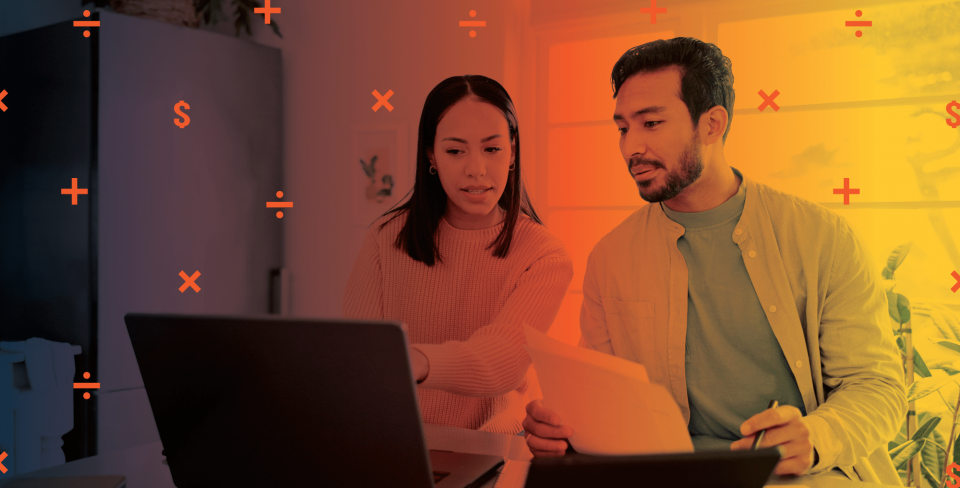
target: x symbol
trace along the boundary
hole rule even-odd
[[[3,453],[0,453],[0,462],[2,462],[9,455],[5,452],[1,452]],[[7,473],[8,469],[2,464],[0,464],[0,470],[3,474]]]
[[[759,110],[762,112],[768,105],[772,107],[775,111],[779,111],[779,106],[772,100],[779,95],[779,91],[775,89],[769,97],[768,97],[763,90],[759,90],[759,94],[765,101],[759,106]]]
[[[9,93],[5,90],[1,90],[3,91],[0,91],[0,100],[1,100]],[[5,112],[7,110],[7,106],[1,102],[0,103],[0,110],[1,110]]]
[[[200,272],[198,270],[191,276],[189,278],[183,270],[179,274],[180,277],[185,280],[185,283],[179,287],[179,290],[182,294],[189,287],[194,289],[194,291],[198,293],[200,291],[200,287],[195,284],[195,280],[200,276]]]
[[[953,271],[951,274],[957,281],[957,282],[951,289],[951,291],[955,293],[959,290],[960,290],[960,274],[957,273],[957,271]]]
[[[379,100],[371,109],[376,112],[381,106],[385,106],[388,110],[392,112],[393,107],[387,100],[395,93],[390,89],[385,95],[381,95],[376,89],[371,93]]]

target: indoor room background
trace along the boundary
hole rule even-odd
[[[279,242],[277,261],[282,270],[283,304],[274,309],[296,317],[339,317],[344,288],[368,225],[412,188],[419,117],[427,92],[448,76],[477,73],[499,80],[510,93],[518,111],[525,181],[544,224],[567,246],[576,274],[549,335],[576,345],[586,257],[599,238],[644,204],[620,154],[610,79],[611,67],[626,49],[652,40],[688,36],[714,43],[732,60],[736,101],[725,151],[728,163],[751,179],[820,204],[845,217],[856,230],[879,276],[895,248],[913,242],[895,274],[896,291],[916,305],[939,304],[960,312],[960,50],[960,1],[692,0],[419,0],[415,2],[272,0],[282,38],[255,16],[252,35],[242,34],[239,41],[275,48],[279,62],[252,55],[241,71],[273,70],[279,78],[278,95],[250,90],[245,112],[263,104],[275,104],[279,145],[267,155],[280,161],[276,188],[264,184],[236,196],[253,202],[236,210],[219,202],[228,220],[268,215]],[[124,330],[101,315],[98,356],[94,359],[102,396],[123,392],[123,402],[112,409],[100,404],[96,450],[103,452],[158,439],[128,340],[110,339],[102,330]],[[78,0],[37,0],[0,6],[0,37],[66,21],[81,20],[85,6]],[[203,292],[179,291],[178,271],[206,270],[200,259],[162,271],[171,312],[189,312],[214,291],[212,269],[197,280]],[[18,73],[0,64],[0,90],[7,89],[5,118],[34,104],[6,86]],[[201,28],[200,35],[234,37],[232,21]],[[167,125],[177,115],[165,98],[162,114],[131,114],[130,118],[159,117]],[[189,104],[202,107],[204,95],[169,87]],[[249,160],[248,144],[238,141],[224,152]],[[937,352],[919,332],[912,341],[934,358]],[[204,155],[183,155],[192,167],[204,168]],[[186,68],[166,59],[155,68],[175,72]],[[294,202],[290,208],[263,208],[266,201]],[[70,181],[55,180],[50,198],[60,198],[56,188],[70,186]],[[940,399],[927,398],[929,409],[945,409]],[[955,399],[958,387],[949,385],[940,393]],[[193,235],[193,245],[202,250],[205,235]],[[265,314],[268,276],[263,276],[263,308]],[[870,21],[870,25],[846,26],[847,21]],[[76,29],[76,42],[87,42]]]

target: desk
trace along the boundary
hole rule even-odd
[[[161,454],[162,444],[159,441],[73,461],[62,465],[19,475],[16,478],[55,476],[107,475],[120,474],[127,476],[127,488],[174,488],[172,478]],[[510,469],[524,470],[532,457],[522,437],[491,433],[427,424],[424,428],[428,448],[471,453],[503,456],[508,460]],[[792,479],[780,479],[774,476],[767,482],[774,485],[804,485],[810,488],[893,488],[888,485],[882,485],[850,481],[838,478],[806,476]],[[521,488],[518,483],[501,483],[495,488]],[[492,480],[482,486],[486,488],[493,488],[497,482]],[[0,474],[0,487],[7,481]]]

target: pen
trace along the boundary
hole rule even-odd
[[[753,444],[752,449],[757,450],[760,443],[764,435],[766,429],[762,429],[757,435]],[[768,405],[767,409],[777,408],[778,404],[777,400],[771,400]]]

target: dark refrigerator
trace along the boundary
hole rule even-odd
[[[282,220],[264,202],[278,200],[281,183],[281,54],[279,50],[224,35],[101,11],[84,20],[100,20],[99,27],[76,27],[66,22],[0,38],[0,89],[9,92],[1,101],[8,109],[0,113],[0,252],[0,341],[18,341],[35,337],[81,345],[83,352],[76,357],[77,380],[84,371],[101,384],[88,401],[74,394],[74,429],[63,437],[67,461],[159,439],[123,320],[125,312],[212,314],[262,314],[271,312],[271,274],[282,265]],[[77,195],[77,205],[60,188],[71,188],[73,177],[88,193]],[[188,287],[181,271],[200,289]]]

